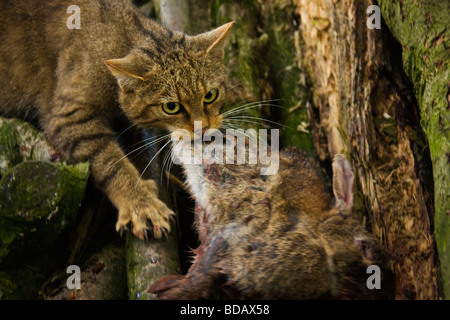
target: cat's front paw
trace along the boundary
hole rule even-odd
[[[128,229],[128,226],[132,225],[132,231],[135,236],[141,239],[146,239],[150,234],[155,238],[160,238],[167,235],[170,230],[170,220],[174,218],[174,213],[158,198],[156,185],[153,180],[145,180],[140,182],[133,195],[122,202],[119,208],[119,217],[116,226],[116,231],[121,232]]]

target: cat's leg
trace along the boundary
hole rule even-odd
[[[156,183],[152,180],[145,180],[141,179],[138,171],[125,155],[116,140],[114,134],[106,117],[96,113],[96,108],[84,102],[71,99],[64,99],[54,103],[63,104],[63,108],[55,108],[45,118],[43,122],[47,136],[67,159],[76,162],[89,160],[91,172],[96,183],[118,209],[119,215],[116,227],[118,231],[127,230],[127,226],[131,223],[133,227],[133,232],[138,238],[145,239],[149,230],[157,239],[170,230],[170,217],[174,214],[163,202],[158,199]]]
[[[196,299],[209,298],[213,291],[213,286],[218,283],[218,279],[226,276],[223,272],[221,265],[222,260],[226,260],[226,252],[228,248],[228,243],[221,235],[217,235],[212,241],[210,245],[202,244],[194,251],[196,254],[193,264],[186,275],[174,275],[164,276],[159,279],[148,288],[148,292],[156,294],[158,299],[163,300],[191,300]]]

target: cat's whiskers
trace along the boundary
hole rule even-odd
[[[241,82],[238,82],[237,84],[229,88],[225,89],[225,92],[231,91],[233,89],[241,85]]]
[[[167,170],[163,171],[164,170],[164,163],[163,163],[161,175],[161,183],[162,181],[163,172],[167,177],[167,188],[169,185],[170,177],[171,173],[170,173],[172,165],[173,165],[173,157],[177,155],[179,152],[182,146],[181,144],[176,144],[174,147],[173,144],[170,148],[168,153],[167,153],[169,156],[166,161],[167,163]]]
[[[261,107],[265,106],[282,108],[284,109],[285,107],[271,103],[274,102],[279,101],[281,100],[275,99],[272,100],[264,100],[260,101],[252,102],[232,108],[222,113],[221,116],[226,117],[233,114],[245,111],[246,110],[254,108]]]
[[[151,136],[148,138],[142,140],[141,142],[142,142],[155,139],[161,137],[167,137],[171,135],[171,133],[163,133],[161,134],[160,134],[156,136]]]
[[[149,138],[143,139],[129,146],[131,148],[137,145],[141,145],[142,143],[146,143],[148,141],[152,142],[153,141],[156,139],[160,138],[161,137],[169,135],[167,134],[159,134],[161,135],[150,136]],[[134,150],[130,152],[132,153],[136,150]]]
[[[168,140],[155,154],[148,163],[140,175],[140,176],[135,186],[135,188],[137,188],[142,177],[145,173],[145,172],[151,164],[153,161],[161,152],[171,141],[172,140]]]
[[[144,121],[139,120],[137,121],[136,121],[129,126],[119,134],[116,138],[117,139],[118,139],[126,132],[132,128],[143,122]]]
[[[230,117],[222,120],[225,121],[239,121],[256,124],[262,125],[266,125],[270,127],[270,125],[275,125],[280,126],[284,128],[291,128],[287,126],[279,123],[275,121],[270,120],[258,117],[248,116],[244,115],[240,116],[238,115],[236,116]],[[258,122],[258,121],[262,121],[263,123]]]
[[[167,163],[168,159],[170,155],[171,148],[169,148],[169,149],[165,154],[162,162],[161,169],[160,180],[162,184],[162,180],[164,169]]]
[[[258,136],[254,136],[247,133],[243,131],[239,131],[240,134],[245,135],[243,136],[250,138],[248,139],[257,143],[258,141]],[[233,126],[229,124],[226,124],[222,126],[222,128],[227,129],[231,129],[235,131],[240,130],[238,129],[242,130],[243,129],[236,127],[238,126]]]
[[[238,112],[242,111],[241,110],[241,109],[245,109],[247,106],[251,106],[248,108],[253,108],[258,107],[260,106],[260,102],[252,102],[242,105],[237,105],[236,107],[234,106],[230,109],[220,114],[221,116],[225,116],[231,113]]]
[[[165,175],[165,172],[169,172],[166,174],[167,176],[167,188],[169,185],[169,180],[170,170],[173,163],[172,159],[173,159],[174,148],[176,148],[179,146],[177,145],[173,146],[173,143],[169,148],[168,153],[167,151],[165,155],[162,164],[160,178],[161,183],[162,185],[162,180],[164,175]],[[167,167],[167,171],[165,171],[165,167]]]
[[[143,149],[142,151],[137,154],[138,155],[142,153],[142,152],[146,150],[146,148],[150,147],[155,144],[163,140],[171,135],[171,133],[167,134],[164,134],[157,137],[158,138],[152,137],[144,140],[140,142],[139,143],[147,141],[151,139],[153,139],[151,141],[139,147],[134,149],[130,152],[123,156],[105,169],[104,172],[105,172],[109,170],[119,162],[127,157],[132,154],[138,151],[139,150]]]
[[[228,118],[231,116],[235,115],[239,115],[243,113],[247,110],[255,108],[260,107],[266,106],[284,108],[282,107],[277,105],[271,104],[259,104],[257,105],[247,106],[237,109],[239,108],[237,108],[233,110],[229,110],[230,112],[227,111],[224,115],[221,116],[224,118]]]
[[[158,136],[145,139],[133,145],[133,146],[140,143],[147,141],[149,141],[150,142],[146,143],[138,148],[135,149],[128,154],[126,155],[130,155],[130,154],[135,152],[140,149],[144,149],[134,156],[137,156],[146,150],[147,150],[147,148],[152,146],[157,143],[162,141],[168,137],[170,136],[170,132],[169,134],[163,134]]]

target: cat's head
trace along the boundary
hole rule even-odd
[[[166,31],[148,35],[147,39],[133,49],[127,56],[117,59],[105,60],[106,65],[117,79],[120,89],[120,103],[123,110],[130,121],[143,128],[156,127],[161,127],[172,132],[177,129],[185,129],[194,134],[194,121],[202,121],[203,129],[213,128],[220,128],[222,121],[220,111],[225,95],[226,70],[223,61],[223,47],[233,21],[214,30],[195,36],[190,36],[177,32]]]

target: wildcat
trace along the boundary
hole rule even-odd
[[[293,147],[280,151],[278,173],[264,177],[260,173],[261,165],[218,164],[208,160],[208,154],[202,163],[195,164],[182,158],[188,188],[196,201],[195,223],[201,244],[194,251],[193,263],[186,275],[165,276],[149,286],[148,292],[156,294],[158,299],[199,299],[212,298],[220,287],[228,298],[239,299],[360,299],[379,298],[381,290],[369,290],[366,284],[368,266],[374,264],[382,268],[384,256],[377,240],[365,230],[352,210],[354,175],[349,161],[342,155],[336,155],[333,161],[333,198],[328,191],[318,164]],[[191,147],[189,143],[181,142],[174,146],[175,157]]]
[[[169,30],[146,17],[127,0],[48,0],[44,1],[4,0],[0,2],[0,18],[2,25],[0,36],[0,114],[36,119],[50,141],[68,161],[75,162],[89,160],[95,182],[118,209],[119,214],[116,229],[122,232],[131,222],[135,236],[144,239],[149,230],[157,239],[170,230],[169,218],[174,214],[158,197],[154,180],[142,180],[137,170],[127,158],[117,142],[111,123],[125,116],[131,124],[139,128],[160,127],[171,131],[182,128],[193,132],[193,121],[202,121],[204,129],[220,127],[222,118],[219,112],[223,100],[226,72],[223,62],[223,45],[233,23],[228,23],[214,30],[195,36],[191,36]],[[73,5],[80,7],[80,29],[69,29],[67,8]]]

